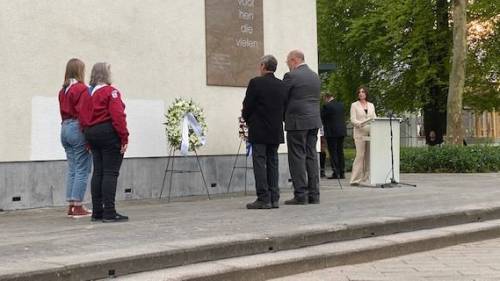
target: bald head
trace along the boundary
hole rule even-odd
[[[302,51],[298,50],[291,50],[287,56],[287,64],[290,70],[290,71],[294,69],[299,65],[303,63],[304,63],[304,54]]]
[[[303,63],[304,59],[304,53],[302,51],[298,50],[294,50],[290,51],[290,52],[288,56],[291,57],[301,60]]]

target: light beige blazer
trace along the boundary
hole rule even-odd
[[[350,120],[354,127],[353,134],[354,139],[358,139],[364,136],[369,136],[370,130],[369,123],[362,123],[371,119],[376,118],[375,108],[373,104],[367,101],[367,107],[368,111],[366,114],[363,107],[359,101],[357,101],[351,104],[350,113]]]

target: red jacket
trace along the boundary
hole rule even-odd
[[[60,111],[61,117],[63,121],[67,119],[78,119],[80,111],[82,99],[81,98],[82,94],[86,95],[88,91],[86,85],[78,81],[77,83],[61,89],[59,93],[59,99]]]
[[[125,111],[124,113],[125,106],[121,98],[120,92],[112,86],[106,85],[102,87],[97,86],[93,93],[89,93],[84,95],[80,118],[80,124],[85,128],[91,127],[98,124],[111,121],[114,128],[121,140],[121,144],[127,144],[129,133],[127,129],[126,116]]]

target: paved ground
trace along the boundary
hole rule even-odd
[[[477,208],[500,205],[500,174],[404,174],[400,180],[417,184],[417,188],[409,187],[386,189],[344,187],[341,191],[336,181],[332,180],[322,182],[322,200],[320,205],[295,206],[283,206],[279,209],[267,210],[246,210],[244,205],[255,197],[240,197],[201,201],[168,203],[156,200],[123,202],[119,206],[119,210],[130,216],[131,220],[126,223],[115,224],[91,223],[88,218],[76,220],[65,217],[65,209],[61,208],[39,209],[9,212],[0,212],[0,274],[11,273],[29,269],[33,270],[48,264],[59,265],[69,261],[92,260],[93,257],[105,256],[118,252],[133,252],[138,249],[153,248],[158,245],[171,245],[173,249],[182,241],[192,241],[238,234],[286,232],[316,225],[333,225],[375,221],[381,218],[393,217],[397,218],[433,214],[467,208]],[[288,192],[282,195],[283,201],[291,196]]]
[[[432,251],[409,255],[362,264],[336,267],[280,278],[269,280],[272,281],[393,281],[470,281],[474,280],[489,281],[496,281],[500,280],[500,239],[494,239],[468,244],[464,244]]]

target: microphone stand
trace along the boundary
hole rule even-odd
[[[390,134],[390,141],[391,161],[391,178],[390,183],[381,184],[381,188],[392,187],[400,187],[400,185],[403,185],[415,187],[418,185],[408,183],[398,182],[395,180],[394,165],[394,161],[393,140],[393,131],[392,124],[393,112],[389,113]]]
[[[343,190],[342,184],[340,178],[340,170],[338,170],[336,166],[338,166],[333,162],[336,162],[332,159],[329,160],[331,160],[330,162],[332,166],[333,164],[332,170],[336,172],[338,183],[340,187],[341,190]],[[332,153],[330,153],[330,157],[333,157]],[[339,159],[338,159],[339,161],[341,160]]]

